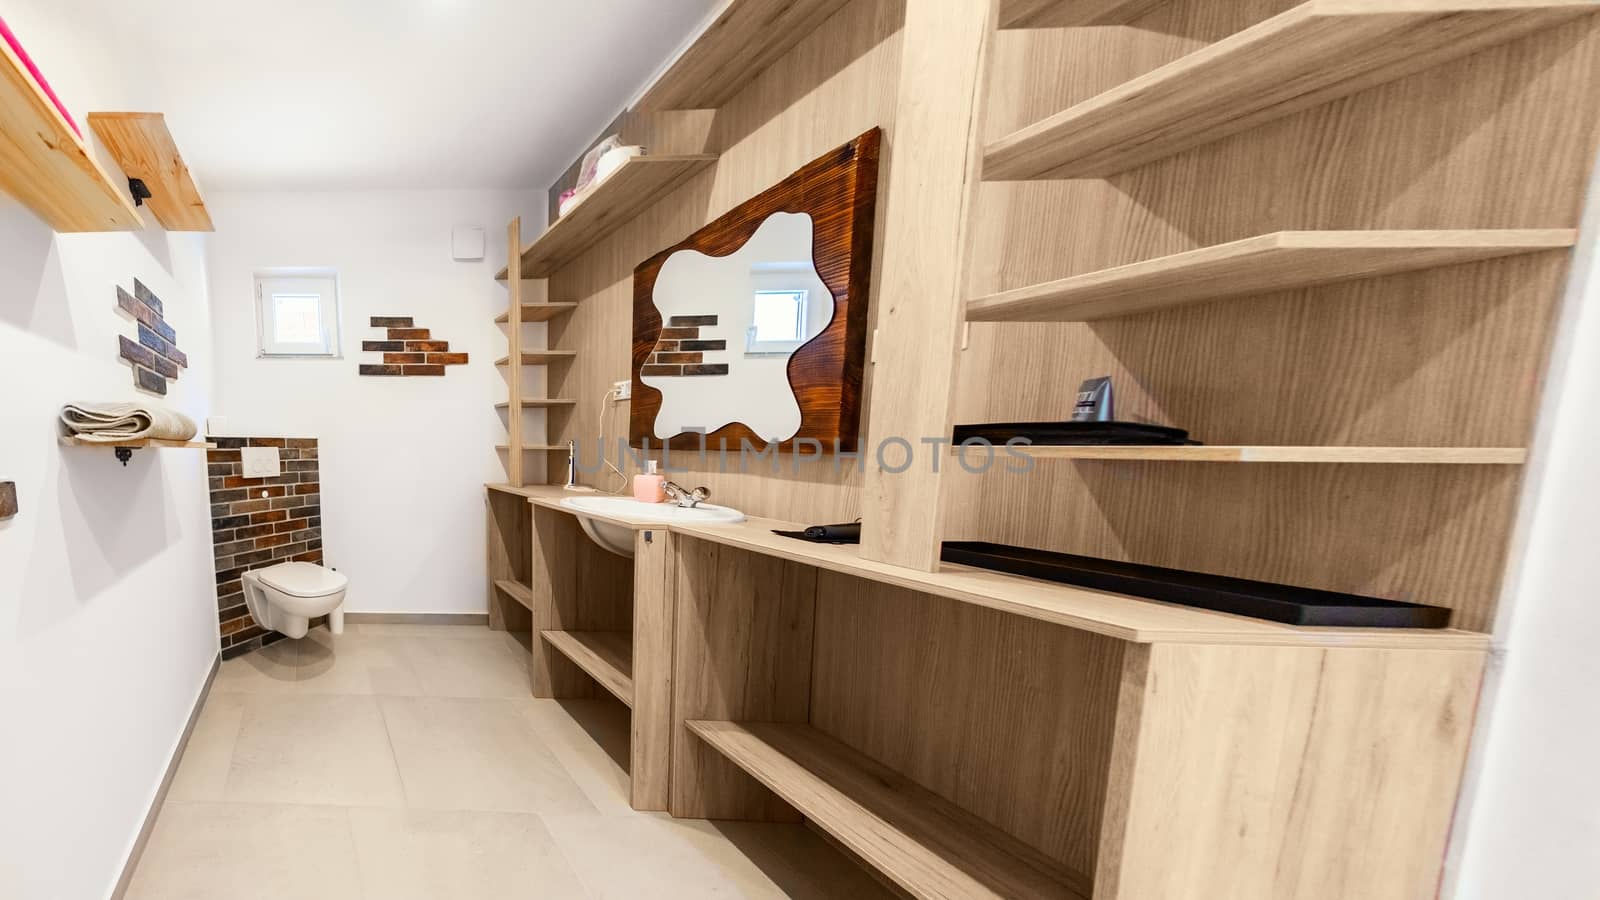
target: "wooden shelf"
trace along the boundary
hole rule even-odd
[[[1526,450],[1521,448],[1323,446],[1047,446],[1014,446],[1006,449],[1038,459],[1115,460],[1234,463],[1386,464],[1467,465],[1520,465],[1526,461]],[[961,448],[954,447],[952,453],[959,453]]]
[[[641,156],[628,160],[583,200],[561,217],[522,252],[522,279],[546,278],[600,240],[631,220],[665,194],[717,160],[714,154]],[[505,279],[508,271],[503,268],[496,278]]]
[[[526,351],[521,354],[521,361],[523,365],[547,365],[551,363],[568,361],[576,357],[576,350],[545,350],[543,351]],[[507,366],[510,362],[510,356],[496,360],[495,366]]]
[[[20,201],[59,233],[125,231],[143,228],[143,223],[132,202],[124,176],[107,174],[98,164],[83,141],[35,81],[6,41],[0,41],[0,152],[0,189]]]
[[[152,439],[141,439],[111,442],[91,441],[77,437],[61,436],[58,441],[62,446],[137,449],[216,449],[217,444],[201,441],[175,441]]]
[[[633,706],[634,690],[632,674],[632,635],[626,632],[616,631],[559,631],[548,630],[539,632],[543,639],[594,678],[599,684],[629,707]]]
[[[576,405],[576,400],[572,399],[527,399],[520,401],[520,406],[525,409],[549,408],[571,406]],[[509,409],[512,404],[508,402],[494,404],[496,409]]]
[[[916,897],[1058,897],[1087,898],[1089,887],[1084,881],[992,825],[808,725],[691,720],[684,723],[691,732],[795,808],[809,820],[900,887]]]
[[[1352,3],[1341,0],[1310,1],[991,143],[985,150],[983,176],[987,181],[1103,177],[1143,165],[1295,113],[1600,10],[1592,0],[1408,0],[1404,4]]]
[[[524,324],[548,321],[573,310],[579,305],[575,302],[552,302],[536,304],[523,304],[521,316]],[[509,324],[510,316],[508,312],[502,314],[495,319],[496,324]]]
[[[89,113],[89,124],[128,177],[141,179],[153,194],[144,204],[167,231],[212,232],[214,227],[198,188],[174,141],[161,113],[110,113]]]
[[[524,452],[566,452],[569,448],[565,445],[545,444],[523,444],[520,449]],[[499,451],[509,452],[510,448],[508,444],[498,444],[495,448]]]
[[[1566,229],[1537,230],[1359,231],[1290,231],[1274,233],[1003,292],[971,300],[967,306],[967,320],[981,322],[1065,322],[1098,320],[1216,299],[1289,290],[1528,253],[1568,249],[1576,243],[1577,231]]]
[[[719,15],[647,90],[633,108],[643,111],[719,108],[749,84],[751,80],[805,38],[811,35],[821,23],[846,4],[847,0],[731,0]]]
[[[1002,0],[999,23],[1001,28],[1048,28],[1111,25],[1125,23],[1171,0]]]
[[[510,580],[496,580],[495,584],[496,588],[516,601],[521,605],[531,610],[533,609],[533,597],[531,588],[519,582]]]
[[[773,529],[796,530],[803,525],[753,517],[742,523],[728,525],[672,524],[668,530],[673,533],[1017,615],[1135,643],[1234,644],[1285,646],[1367,647],[1401,649],[1482,650],[1488,646],[1488,635],[1451,629],[1365,629],[1301,627],[949,564],[928,572],[862,558],[859,546],[818,544],[772,534]],[[529,494],[534,503],[543,503],[544,491]]]

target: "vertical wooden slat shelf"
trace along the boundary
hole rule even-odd
[[[125,178],[107,172],[99,166],[87,146],[39,86],[6,41],[0,40],[0,188],[37,214],[58,233],[138,230],[144,225],[130,198]]]
[[[993,181],[1106,177],[1292,114],[1596,12],[1593,0],[1408,0],[1402,3],[1352,3],[1345,0],[1310,1],[988,144],[984,152],[983,178]]]

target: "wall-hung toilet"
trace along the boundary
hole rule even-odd
[[[303,638],[307,633],[310,619],[326,615],[331,633],[340,634],[343,630],[343,602],[349,579],[338,573],[310,562],[287,562],[243,573],[242,579],[248,611],[261,628],[280,632],[292,638]]]

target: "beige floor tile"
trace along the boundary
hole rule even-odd
[[[413,808],[595,814],[595,809],[510,700],[379,697],[404,785],[408,805]]]
[[[632,815],[629,770],[631,712],[619,702],[609,697],[589,700],[529,699],[515,702],[535,732],[599,811],[607,815]]]
[[[632,900],[643,897],[671,900],[675,898],[784,898],[785,891],[705,820],[675,820],[663,814],[636,813],[634,817],[545,817],[548,828],[591,895],[602,900]]]
[[[403,806],[404,795],[383,717],[374,697],[302,694],[293,696],[252,696],[247,699],[224,794],[229,801],[380,806]]]
[[[409,637],[401,639],[402,651],[418,676],[424,695],[440,697],[526,698],[532,696],[526,656],[518,657],[508,651],[498,633],[488,632],[492,637],[487,639],[427,638]]]
[[[163,809],[127,894],[127,900],[356,900],[363,897],[355,851],[346,810],[328,807],[168,802]]]
[[[539,817],[531,814],[447,811],[351,809],[349,813],[366,897],[387,900],[518,900],[525,898],[583,898],[586,892]]]
[[[402,637],[347,630],[343,635],[333,635],[324,628],[312,630],[299,644],[294,687],[298,693],[352,694],[359,695],[383,694],[418,695],[422,694],[421,683],[408,655],[404,651]]]
[[[294,691],[298,656],[298,641],[284,639],[275,643],[232,659],[223,661],[212,687],[212,693],[289,693]]]
[[[219,801],[224,799],[227,780],[242,721],[244,707],[248,697],[242,694],[212,693],[207,697],[185,749],[169,790],[168,799],[179,801]]]
[[[502,633],[490,630],[484,625],[446,625],[383,623],[364,623],[347,623],[346,631],[363,634],[402,637],[446,638],[492,640]]]

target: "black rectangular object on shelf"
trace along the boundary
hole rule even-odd
[[[1259,618],[1293,625],[1383,628],[1447,628],[1451,609],[1322,590],[1242,579],[984,542],[947,541],[943,543],[941,558],[949,562],[1089,588],[1137,596],[1182,605]]]
[[[1082,421],[1059,421],[1053,422],[997,423],[956,425],[953,431],[953,442],[958,445],[970,439],[981,439],[995,445],[1003,445],[1012,439],[1023,438],[1032,444],[1049,446],[1192,445],[1200,443],[1189,439],[1187,430],[1145,423]]]

